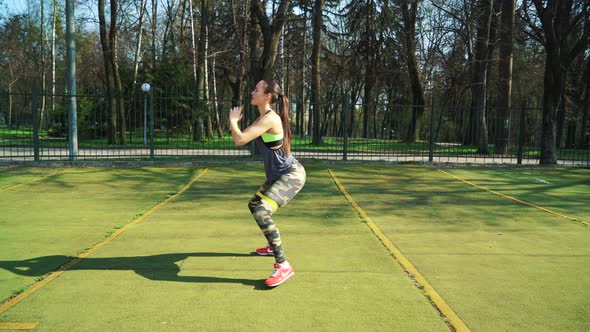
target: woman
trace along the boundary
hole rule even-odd
[[[274,272],[265,282],[268,287],[278,286],[294,275],[293,267],[286,259],[279,232],[271,216],[278,208],[286,205],[302,188],[306,179],[306,174],[302,165],[292,156],[290,147],[291,139],[289,112],[289,99],[283,95],[281,89],[275,81],[262,80],[257,84],[255,89],[251,94],[251,104],[258,107],[259,117],[248,127],[242,131],[238,126],[238,122],[242,117],[242,108],[234,107],[230,112],[230,129],[236,146],[243,146],[256,138],[258,148],[263,160],[266,176],[266,181],[258,190],[248,204],[250,211],[266,238],[268,245],[255,250],[258,255],[275,256]],[[275,112],[272,107],[278,100],[279,112]]]

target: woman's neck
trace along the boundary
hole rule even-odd
[[[272,109],[269,104],[264,104],[266,105],[262,105],[258,106],[259,114],[260,117],[264,116],[269,110],[273,110]]]

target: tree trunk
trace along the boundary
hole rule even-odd
[[[259,71],[250,74],[256,78],[255,81],[257,82],[263,79],[268,80],[273,79],[275,64],[278,51],[278,47],[283,28],[286,20],[286,15],[290,6],[290,0],[281,0],[278,8],[276,12],[273,12],[273,20],[271,25],[266,14],[264,3],[259,0],[252,0],[251,5],[252,11],[257,18],[263,38],[263,48],[259,63],[260,63]]]
[[[559,68],[559,63],[555,63],[554,57],[547,55],[545,67],[543,104],[543,108],[541,142],[541,155],[540,164],[557,164],[556,137],[557,111],[561,102],[561,97],[562,87],[565,83],[562,78],[562,74]]]
[[[557,132],[557,115],[562,99],[567,71],[574,58],[586,49],[590,41],[590,17],[584,12],[578,13],[573,17],[573,1],[554,1],[532,0],[543,28],[544,43],[546,55],[543,104],[543,111],[540,164],[557,164],[557,150],[556,146]],[[583,27],[583,33],[579,33],[581,27]]]
[[[404,49],[407,68],[408,66],[408,75],[412,92],[412,114],[406,137],[407,143],[415,143],[419,138],[419,130],[418,123],[424,112],[424,96],[423,87],[416,58],[416,20],[419,0],[401,0],[400,4],[402,12],[404,33],[403,34]]]
[[[249,10],[250,7],[246,1],[238,1],[232,0],[230,3],[230,8],[232,12],[232,26],[234,34],[238,40],[239,50],[246,50],[248,45],[248,23],[250,19]],[[237,106],[243,103],[244,96],[247,92],[248,86],[245,84],[248,67],[247,61],[248,57],[242,52],[238,52],[239,60],[239,73],[235,82],[232,86],[233,95],[232,106]]]
[[[556,148],[560,148],[564,147],[564,132],[566,113],[567,112],[566,108],[567,106],[565,92],[568,78],[567,77],[567,72],[565,72],[563,77],[564,82],[561,93],[561,102],[558,108],[557,113],[557,117],[556,140]]]
[[[355,126],[357,122],[356,119],[356,111],[357,101],[359,98],[362,85],[359,78],[357,78],[357,82],[354,83],[351,91],[350,98],[350,114],[348,123],[349,137],[357,137],[357,134],[355,130]]]
[[[477,126],[476,115],[470,109],[468,110],[461,108],[460,124],[459,128],[462,128],[462,141],[464,145],[472,145],[477,143]],[[469,69],[473,77],[474,66],[476,62],[475,59],[475,53],[472,39],[473,31],[471,15],[469,13],[469,9],[470,9],[466,0],[464,0],[464,13],[466,21],[464,27],[465,27],[466,43],[467,50],[466,50]]]
[[[198,66],[197,57],[197,51],[195,39],[194,13],[193,6],[193,0],[187,0],[189,3],[190,21],[191,37],[192,61],[193,77],[193,81],[195,85],[196,88],[197,85],[197,64]]]
[[[490,32],[492,9],[492,0],[479,0],[478,5],[478,13],[477,36],[475,50],[475,63],[473,67],[473,77],[471,86],[472,96],[472,106],[471,111],[476,122],[476,130],[478,150],[479,154],[489,154],[488,141],[488,133],[486,119],[487,67],[488,47]]]
[[[157,28],[156,30],[157,24],[157,0],[153,0],[151,1],[152,9],[152,62],[152,75],[155,75],[156,61],[156,41],[157,37],[156,34]]]
[[[590,114],[590,58],[587,58],[583,79],[584,88],[583,90],[584,97],[582,103],[582,108],[581,112],[582,114],[580,124],[580,128],[577,141],[577,147],[583,147],[588,146],[585,144],[590,144],[590,127],[590,123],[588,123],[589,118]]]
[[[365,55],[366,63],[366,70],[364,80],[364,92],[363,99],[364,103],[363,118],[363,125],[362,138],[369,138],[369,117],[374,113],[373,110],[375,107],[375,101],[373,96],[374,88],[376,81],[376,59],[378,55],[376,53],[377,49],[376,40],[375,42],[374,14],[373,10],[374,4],[374,0],[369,0],[366,6],[367,10],[366,29],[365,33],[366,43],[366,51]]]
[[[57,13],[57,0],[53,0],[53,11],[52,34],[52,39],[51,43],[52,43],[51,49],[52,59],[52,72],[51,95],[51,112],[48,111],[47,122],[51,127],[51,117],[55,112],[55,104],[56,82],[56,49],[55,45],[56,37]]]
[[[174,6],[175,4],[173,0],[172,2],[168,2],[166,10],[167,17],[164,31],[162,39],[162,59],[168,59],[168,47],[169,43],[173,45],[175,44],[175,36],[174,32],[176,17],[178,13],[180,6],[177,6],[175,10]],[[169,47],[173,52],[174,56],[176,52],[176,47]],[[169,40],[172,38],[172,41]]]
[[[323,21],[323,10],[326,0],[315,0],[312,19],[313,35],[313,43],[311,59],[312,69],[311,96],[311,103],[313,106],[313,126],[312,145],[322,145],[321,124],[320,118],[322,106],[321,97],[320,59],[321,43],[321,37]]]
[[[244,52],[240,52],[240,63],[239,94],[239,102],[243,103],[245,98],[246,100],[249,95],[250,91],[247,84],[248,64],[248,58]],[[246,50],[248,45],[248,41],[250,29],[249,23],[251,22],[250,18],[251,14],[250,7],[246,1],[241,1],[241,6],[243,6],[244,17],[243,22],[242,28],[241,49]]]
[[[143,24],[143,18],[147,2],[147,0],[141,0],[139,20],[138,24],[137,39],[134,55],[134,62],[133,69],[134,67],[133,76],[133,89],[132,93],[135,93],[135,88],[137,84],[137,80],[139,63],[139,55],[141,51],[142,42],[142,38],[143,32],[142,34]]]
[[[37,124],[39,126],[42,124],[45,116],[46,108],[46,97],[47,93],[46,88],[46,66],[45,43],[45,24],[44,20],[45,16],[44,1],[41,1],[40,6],[40,31],[41,39],[40,41],[41,49],[41,107],[40,116],[38,117]]]
[[[119,9],[118,8],[118,0],[110,0],[111,6],[110,10],[111,14],[110,31],[109,38],[111,53],[111,57],[113,72],[113,80],[115,84],[117,100],[116,101],[116,111],[118,113],[119,145],[126,145],[126,128],[124,102],[122,84],[119,72],[117,51],[118,39],[117,17]]]
[[[502,0],[501,22],[500,35],[499,82],[498,120],[499,126],[496,136],[496,154],[507,154],[507,146],[510,133],[509,133],[511,106],[513,51],[513,44],[515,9],[515,0]]]
[[[12,88],[15,83],[16,83],[17,79],[13,79],[8,85],[8,92],[9,106],[8,125],[8,129],[11,130],[12,128],[12,123],[13,103],[13,99]],[[12,74],[12,68],[10,68],[11,74]],[[12,76],[14,77],[15,76],[11,75]]]
[[[302,22],[303,24],[301,52],[301,60],[300,83],[300,103],[297,108],[296,123],[296,131],[299,135],[304,136],[305,132],[305,124],[304,120],[305,114],[305,92],[306,70],[305,72],[307,62],[306,58],[307,48],[307,6],[303,6],[303,13]]]
[[[117,142],[116,138],[117,126],[117,112],[115,96],[113,90],[114,86],[112,62],[111,57],[112,50],[110,48],[106,28],[105,9],[104,0],[98,0],[99,23],[100,39],[103,55],[105,71],[106,94],[107,98],[107,113],[109,117],[107,133],[108,139],[108,144],[116,144]]]
[[[206,82],[204,82],[206,58],[207,37],[208,15],[208,0],[202,0],[201,5],[201,21],[199,41],[198,59],[197,72],[196,76],[197,80],[196,85],[196,95],[197,105],[195,127],[193,134],[193,141],[202,141],[204,136],[204,123],[203,119],[207,113],[204,109],[206,109],[206,99],[204,85],[205,87]]]
[[[214,117],[214,124],[216,128],[218,138],[223,138],[223,130],[220,121],[218,107],[217,84],[215,72],[216,66],[216,56],[213,54],[211,67],[212,69],[211,77],[212,75],[212,87],[213,85],[212,96],[212,109]]]
[[[208,62],[209,56],[209,28],[208,24],[209,12],[209,7],[208,2],[205,1],[203,6],[202,11],[206,18],[202,20],[205,30],[204,62],[202,66],[203,74],[203,85],[204,105],[206,120],[206,138],[209,140],[213,139],[213,127],[212,114],[210,105],[209,86],[209,66]]]
[[[257,30],[258,22],[258,16],[254,14],[252,5],[250,3],[250,23],[248,31],[249,67],[249,72],[247,76],[249,80],[248,83],[248,91],[253,91],[259,80],[260,67],[258,51],[260,42],[260,35]],[[249,106],[245,107],[243,121],[248,125],[256,115],[254,113],[256,112],[250,104]],[[253,149],[253,153],[256,154],[257,150]]]

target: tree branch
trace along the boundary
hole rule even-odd
[[[522,15],[521,17],[527,24],[532,31],[532,33],[525,31],[530,37],[544,45],[546,44],[546,40],[542,29],[538,28],[532,21],[529,15],[528,10],[528,5],[526,0],[523,2],[523,6],[524,18]],[[541,20],[542,11],[542,7],[541,5],[541,12],[539,12],[538,6],[537,9],[538,16]]]

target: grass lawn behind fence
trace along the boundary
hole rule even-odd
[[[430,145],[428,141],[420,141],[412,143],[407,143],[402,140],[349,138],[347,148],[348,153],[390,153],[424,155],[428,154]],[[187,134],[168,133],[157,130],[154,139],[156,149],[192,149],[233,150],[238,149],[233,142],[230,133],[225,133],[224,137],[195,141]],[[127,132],[127,144],[123,145],[108,144],[106,133],[96,133],[100,138],[79,137],[79,147],[85,149],[93,148],[98,149],[110,148],[125,149],[131,149],[144,148],[142,129]],[[341,153],[344,147],[344,139],[339,137],[324,137],[321,145],[312,145],[310,137],[292,136],[292,146],[294,151],[332,152]],[[495,153],[495,147],[490,145],[490,155],[478,155],[476,146],[453,143],[436,142],[434,147],[433,154],[437,155],[487,157],[503,157]],[[9,130],[3,127],[0,131],[0,147],[26,147],[33,148],[32,129]],[[50,137],[46,131],[40,131],[40,148],[68,148],[68,142],[66,137]],[[558,152],[558,159],[577,160],[587,160],[590,156],[590,149],[560,148]],[[539,158],[540,154],[539,148],[525,147],[523,153],[524,158]],[[510,148],[506,157],[514,157],[517,153],[517,146],[513,144]],[[148,147],[150,139],[148,133],[147,137]]]

